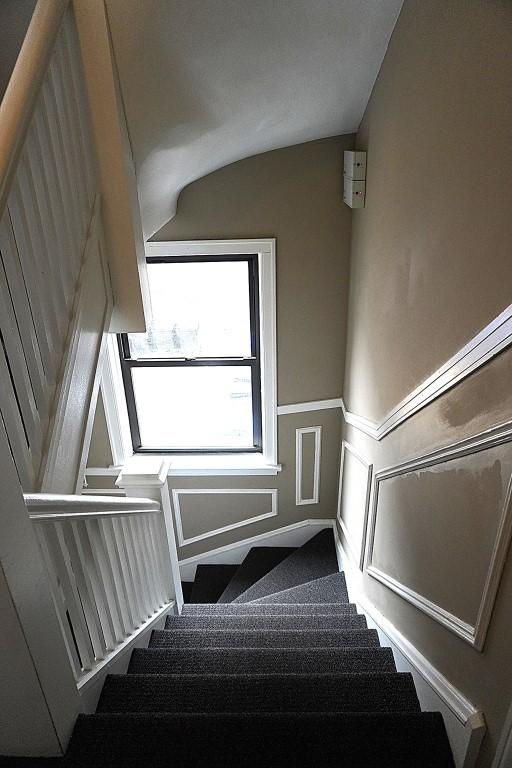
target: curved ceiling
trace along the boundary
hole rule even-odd
[[[236,160],[272,149],[357,130],[403,0],[143,0],[106,0],[114,49],[137,174],[143,226],[147,238],[174,216],[179,192],[189,183]]]

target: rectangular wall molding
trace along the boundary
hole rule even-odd
[[[342,404],[345,421],[376,440],[380,440],[402,423],[442,394],[463,380],[469,375],[487,362],[512,343],[512,303],[430,376],[414,389],[379,422],[371,420],[350,411],[345,403]]]
[[[321,444],[322,426],[309,427],[296,429],[296,506],[315,504],[319,504],[320,484]],[[304,475],[303,456],[303,438],[305,434],[314,434],[314,460],[312,469],[313,475],[313,489],[311,498],[303,498],[302,493],[302,484]]]
[[[392,648],[398,671],[412,673],[422,711],[440,711],[443,717],[455,762],[456,768],[471,768],[475,765],[486,728],[484,714],[411,643],[375,606],[364,594],[362,573],[352,564],[350,554],[344,550],[337,531],[335,527],[335,536],[336,548],[340,570],[344,570],[349,597],[367,617],[369,627],[377,629],[381,645]]]
[[[346,541],[348,552],[360,570],[363,570],[364,563],[370,501],[372,480],[373,466],[347,442],[343,440],[341,453],[339,483],[337,509],[337,519]],[[363,466],[366,471],[366,480],[363,531],[362,539],[359,546],[353,540],[351,534],[342,518],[341,511],[343,492],[343,481],[344,465],[345,461],[350,455]]]
[[[178,543],[180,547],[200,541],[214,536],[223,533],[278,515],[278,489],[272,489],[254,488],[246,489],[234,488],[222,489],[189,488],[185,489],[172,489],[172,499],[175,517]],[[242,495],[246,494],[257,495],[263,494],[270,495],[271,499],[271,511],[260,515],[258,515],[187,538],[184,534],[183,529],[183,525],[182,512],[180,504],[180,497],[187,495],[218,495],[223,495],[232,494]]]
[[[372,563],[375,540],[376,524],[379,511],[379,491],[380,485],[390,479],[480,452],[512,441],[512,422],[479,433],[474,436],[433,452],[380,471],[375,474],[373,498],[368,529],[368,540],[366,566],[370,575],[481,652],[483,648],[512,533],[512,475],[509,479],[504,501],[500,514],[497,531],[481,595],[475,624],[469,624],[378,568]]]

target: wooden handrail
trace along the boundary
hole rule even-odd
[[[157,514],[161,511],[159,503],[151,499],[130,497],[113,498],[112,496],[90,496],[55,494],[26,494],[24,496],[30,519],[36,522],[63,520],[78,520],[142,514]]]
[[[19,54],[5,93],[0,105],[0,217],[2,216],[16,168],[19,154],[23,144],[43,78],[51,55],[64,13],[70,0],[38,0]]]

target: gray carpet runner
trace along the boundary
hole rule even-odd
[[[297,630],[268,630],[264,631],[256,630],[205,630],[162,630],[153,632],[150,642],[150,648],[167,647],[190,648],[213,648],[217,647],[230,648],[242,647],[249,648],[267,647],[272,648],[296,648],[335,647],[346,646],[365,647],[370,646],[379,647],[379,640],[376,630],[311,630],[307,631]]]
[[[215,675],[160,675],[152,677],[147,675],[111,675],[105,682],[97,712],[158,712],[173,713],[202,711],[227,713],[254,712],[348,712],[387,711],[420,712],[419,704],[411,674],[401,673],[335,675],[322,674]]]
[[[151,675],[183,673],[194,673],[199,675],[216,674],[264,674],[281,673],[298,674],[396,672],[396,667],[391,649],[374,647],[352,648],[342,648],[219,648],[177,649],[163,648],[137,649],[133,651],[128,671],[131,674],[146,674]]]
[[[232,602],[250,602],[322,577],[339,572],[332,529],[323,530],[290,555],[243,593]]]
[[[263,615],[207,615],[203,616],[167,616],[165,628],[169,630],[197,629],[212,630],[257,630],[261,631],[270,630],[322,630],[367,629],[366,617],[362,615],[306,615],[286,616],[277,614]]]
[[[280,615],[284,616],[305,615],[315,616],[320,614],[325,615],[338,615],[357,614],[356,604],[345,603],[317,604],[275,604],[251,603],[247,604],[237,603],[229,604],[191,604],[183,606],[182,616],[238,615]]]
[[[304,584],[257,599],[251,604],[271,604],[275,603],[284,604],[306,604],[311,603],[318,604],[323,602],[330,603],[340,602],[343,603],[348,603],[348,596],[345,579],[343,573],[336,573],[331,575],[308,582]]]
[[[238,569],[238,565],[198,565],[190,596],[190,603],[215,603],[218,599]]]
[[[217,603],[230,603],[242,594],[256,582],[268,573],[287,557],[295,551],[293,548],[283,547],[254,547],[249,552],[236,572],[228,585],[218,600]]]
[[[148,648],[134,648],[126,675],[108,675],[95,714],[79,716],[66,757],[50,764],[70,768],[290,768],[453,768],[453,761],[441,714],[421,711],[411,675],[397,672],[391,649],[380,647],[377,631],[367,628],[366,620],[349,601],[344,575],[338,572],[332,529],[326,529],[296,550],[253,548],[241,565],[198,565],[195,582],[190,588],[191,603],[184,606],[181,616],[167,616],[165,628],[152,633]]]

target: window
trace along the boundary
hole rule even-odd
[[[217,454],[261,454],[275,463],[275,330],[273,241],[257,241],[255,245],[272,244],[271,248],[250,249],[251,241],[207,243],[154,243],[147,246],[147,271],[153,321],[146,334],[119,334],[118,342],[133,448],[136,453]]]

